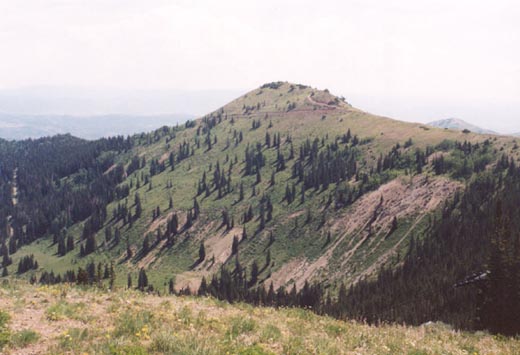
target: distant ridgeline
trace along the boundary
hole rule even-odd
[[[22,277],[41,283],[70,282],[112,287],[136,287],[144,291],[207,295],[228,301],[277,306],[308,307],[321,314],[378,322],[421,323],[440,320],[468,330],[484,328],[503,333],[517,333],[519,324],[520,216],[515,204],[520,198],[520,169],[514,164],[518,157],[518,147],[512,138],[443,130],[374,116],[352,107],[343,99],[306,86],[280,82],[264,85],[206,116],[179,127],[163,127],[150,133],[88,141],[66,135],[14,142],[0,141],[0,250],[3,277]],[[462,282],[475,273],[481,277]]]

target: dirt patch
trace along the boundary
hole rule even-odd
[[[126,263],[129,267],[131,264],[132,259],[127,259],[127,250],[125,249],[116,260],[116,263],[121,263],[126,261]],[[130,247],[132,254],[132,255],[136,255],[139,249],[135,244],[130,245]]]
[[[161,164],[167,160],[169,159],[170,153],[171,152],[166,152],[162,154],[159,160],[160,165]]]
[[[66,318],[55,321],[48,320],[46,314],[46,309],[57,300],[38,292],[34,294],[27,294],[24,298],[24,305],[22,310],[11,313],[12,318],[9,327],[14,332],[25,330],[34,330],[39,336],[39,340],[35,344],[31,344],[23,349],[16,349],[14,354],[21,355],[25,355],[42,354],[47,353],[48,348],[57,343],[57,337],[67,330],[73,328],[85,328],[85,324],[80,321]],[[80,302],[83,300],[75,299],[74,302]],[[10,306],[13,307],[12,303]]]
[[[103,175],[107,175],[116,168],[117,164],[114,164],[108,168],[103,174]]]
[[[205,276],[201,272],[191,271],[187,271],[182,273],[175,276],[175,289],[178,291],[188,288],[193,292],[195,292],[199,289],[201,282],[202,277]]]
[[[304,214],[306,212],[303,210],[299,211],[297,211],[293,213],[288,216],[288,219],[293,219],[300,216]]]
[[[303,286],[304,282],[311,279],[321,271],[327,269],[335,251],[339,246],[346,247],[341,257],[341,267],[337,270],[329,270],[329,274],[338,276],[343,273],[350,260],[359,248],[364,244],[374,231],[378,232],[390,230],[394,216],[398,219],[415,216],[419,219],[436,208],[444,201],[453,195],[456,191],[462,187],[460,183],[441,177],[434,178],[422,175],[414,177],[401,177],[383,185],[377,190],[367,194],[339,216],[334,217],[330,230],[335,239],[328,249],[319,258],[312,262],[301,258],[291,261],[272,274],[271,279],[276,286],[284,285],[293,280],[298,288]],[[407,233],[396,245],[378,260],[377,265],[385,261],[409,233]]]
[[[178,218],[179,222],[179,226],[183,225],[181,221],[185,218],[185,213],[184,213],[180,211],[171,211],[166,214],[159,217],[152,221],[147,229],[144,234],[144,235],[155,232],[160,227],[162,227],[166,225],[168,221],[173,215],[175,213],[177,213]]]
[[[418,176],[414,177],[405,177],[399,178],[381,186],[378,190],[370,193],[364,196],[353,205],[351,209],[337,220],[332,227],[332,232],[351,232],[361,228],[369,221],[373,219],[371,224],[374,229],[381,229],[385,227],[389,227],[394,217],[399,219],[421,213],[421,214],[429,212],[437,208],[439,204],[451,196],[461,187],[460,183],[443,177],[435,178],[424,176]],[[375,212],[379,204],[380,206],[379,211]]]
[[[236,227],[227,231],[223,228],[212,232],[210,231],[215,227],[213,222],[197,234],[202,237],[211,233],[211,236],[204,241],[206,253],[206,258],[204,262],[197,266],[194,270],[185,272],[177,275],[176,278],[176,288],[181,289],[189,286],[192,291],[198,289],[203,275],[207,278],[214,274],[222,264],[224,264],[231,256],[231,250],[234,236],[241,237],[242,233],[242,228]]]
[[[240,238],[242,232],[242,228],[235,227],[227,231],[217,232],[205,241],[206,253],[211,259],[214,255],[215,261],[215,265],[210,266],[212,269],[224,263],[231,255],[231,249],[234,235]]]
[[[147,255],[146,255],[141,259],[139,261],[137,265],[139,269],[142,268],[148,269],[151,264],[157,259],[159,253],[162,249],[166,243],[167,241],[166,239],[162,239],[157,245],[155,245],[153,249],[149,251]]]
[[[295,283],[297,288],[300,289],[303,285],[305,281],[310,275],[314,271],[310,268],[311,264],[303,258],[298,258],[284,264],[280,269],[273,273],[270,279],[265,283],[269,285],[271,281],[275,289],[285,285],[289,285]]]

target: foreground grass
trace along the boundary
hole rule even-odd
[[[38,287],[23,284],[11,284],[0,287],[0,315],[4,314],[5,326],[2,331],[4,342],[3,354],[118,354],[122,355],[157,354],[246,354],[254,355],[271,354],[400,354],[413,355],[446,354],[520,354],[520,339],[498,337],[483,333],[470,333],[458,332],[443,324],[434,324],[415,327],[388,325],[375,327],[353,322],[344,322],[316,315],[308,311],[292,309],[255,308],[245,304],[231,305],[212,299],[181,297],[159,297],[126,290],[108,292],[94,289],[86,290],[68,286]]]

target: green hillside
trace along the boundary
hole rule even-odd
[[[409,248],[411,237],[420,240],[430,235],[433,220],[440,217],[446,202],[457,196],[476,175],[490,169],[505,154],[518,159],[517,144],[512,138],[444,130],[372,115],[356,108],[325,90],[282,82],[263,85],[210,114],[181,126],[163,127],[153,132],[107,140],[85,141],[65,136],[18,142],[1,142],[2,236],[5,273],[16,276],[22,258],[28,264],[17,276],[52,282],[58,276],[64,280],[67,271],[81,268],[96,272],[99,262],[102,270],[113,262],[118,286],[127,285],[128,276],[136,286],[139,272],[143,268],[155,290],[166,291],[172,278],[177,289],[198,289],[202,276],[209,280],[223,265],[232,270],[238,262],[248,275],[257,270],[251,288],[259,284],[302,288],[306,282],[318,282],[335,295],[342,283],[348,285],[376,277],[380,269],[397,267]],[[38,265],[28,261],[32,254]]]

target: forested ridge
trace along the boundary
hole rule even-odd
[[[146,291],[209,295],[232,302],[242,301],[260,305],[304,307],[342,319],[420,324],[430,321],[443,321],[465,329],[485,328],[504,333],[516,333],[517,306],[505,307],[518,301],[518,216],[514,205],[520,198],[520,171],[516,165],[517,144],[509,139],[440,130],[379,118],[356,110],[330,93],[287,83],[271,83],[196,121],[129,137],[117,137],[88,141],[66,135],[16,142],[0,141],[0,252],[3,276],[15,275],[46,284],[66,282],[93,285],[124,286]],[[283,272],[293,273],[284,279]]]
[[[11,235],[10,242],[14,250],[43,236],[48,233],[58,237],[61,230],[90,216],[97,210],[106,209],[106,205],[114,199],[115,188],[123,179],[123,170],[120,165],[108,173],[104,174],[115,162],[116,156],[132,147],[131,139],[121,137],[117,137],[92,141],[87,141],[67,135],[62,135],[40,139],[8,142],[2,140],[0,148],[0,169],[2,181],[2,203],[0,209],[1,228],[4,236]],[[12,190],[15,185],[17,190],[16,203],[12,198]],[[13,180],[16,171],[16,181]]]

